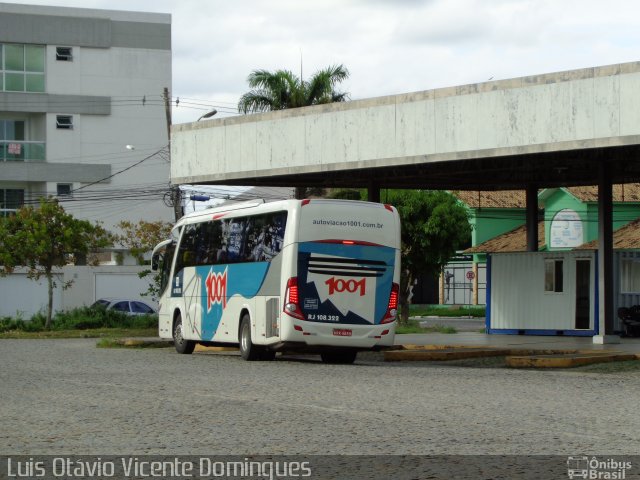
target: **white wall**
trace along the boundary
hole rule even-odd
[[[46,115],[47,163],[111,164],[112,175],[150,155],[168,144],[166,117],[162,96],[164,87],[171,89],[171,50],[112,47],[108,48],[93,48],[73,46],[73,62],[55,61],[55,46],[47,46],[47,93],[111,97],[111,115],[73,114],[74,130],[56,129],[56,111]],[[147,160],[123,174],[118,174],[104,182],[88,187],[97,197],[111,195],[111,201],[68,202],[63,205],[67,211],[78,218],[102,222],[109,231],[117,232],[114,225],[123,220],[173,221],[173,210],[165,205],[160,191],[153,199],[143,195],[144,190],[168,188],[170,171],[167,155]],[[57,183],[67,183],[59,179],[47,183],[47,191],[55,193]],[[121,191],[126,200],[113,199],[114,190]],[[126,150],[125,145],[134,145],[136,150]],[[75,183],[73,188],[81,187],[82,183]]]
[[[65,268],[56,275],[58,286],[54,291],[54,311],[69,310],[78,307],[91,305],[97,299],[107,297],[117,297],[129,299],[140,299],[157,308],[157,304],[149,297],[141,295],[147,291],[151,276],[144,279],[138,278],[138,273],[148,267],[132,266],[100,266],[96,267],[80,266],[70,266]],[[28,279],[25,271],[20,271],[5,277],[0,277],[0,317],[5,316],[15,317],[19,315],[23,318],[27,319],[40,311],[46,312],[47,304],[47,284],[44,278],[37,282]],[[66,290],[62,290],[62,283],[73,279],[73,286]]]
[[[28,319],[39,312],[46,313],[48,304],[47,280],[43,277],[39,281],[35,281],[28,278],[25,270],[18,270],[7,277],[0,277],[0,317],[10,316],[16,318]],[[61,310],[62,298],[61,288],[63,275],[60,273],[55,276],[59,288],[54,291],[53,300],[54,310]]]
[[[575,330],[576,292],[575,282],[576,274],[576,259],[591,259],[590,302],[590,322],[593,329],[594,309],[595,254],[589,251],[575,252],[561,252],[507,253],[491,255],[490,316],[492,329]],[[547,259],[562,259],[564,263],[563,293],[550,293],[544,291],[545,281],[545,263]]]

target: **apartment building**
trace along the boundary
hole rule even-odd
[[[168,122],[163,94],[165,87],[171,93],[171,15],[165,14],[24,5],[0,3],[0,215],[4,215],[26,203],[36,203],[42,195],[58,196],[67,211],[78,218],[101,222],[111,231],[120,220],[172,220],[174,211],[165,204],[169,187]]]

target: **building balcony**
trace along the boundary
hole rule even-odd
[[[46,143],[42,142],[26,141],[4,140],[0,142],[0,161],[5,162],[44,162],[46,159]]]

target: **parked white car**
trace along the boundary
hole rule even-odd
[[[93,308],[98,307],[121,312],[130,315],[142,315],[155,314],[158,312],[154,308],[145,302],[137,300],[114,298],[105,298],[97,300],[91,307]]]

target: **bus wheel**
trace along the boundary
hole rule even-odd
[[[183,335],[183,327],[180,314],[179,313],[174,323],[173,334],[173,339],[175,348],[178,353],[183,354],[191,354],[195,348],[196,342],[185,339]]]
[[[260,347],[252,343],[251,334],[250,316],[248,314],[244,314],[241,321],[239,339],[241,357],[245,360],[250,361],[260,360],[261,355]]]
[[[328,351],[321,353],[321,358],[324,363],[333,364],[352,364],[356,360],[357,354],[357,350],[342,350],[338,351]]]

